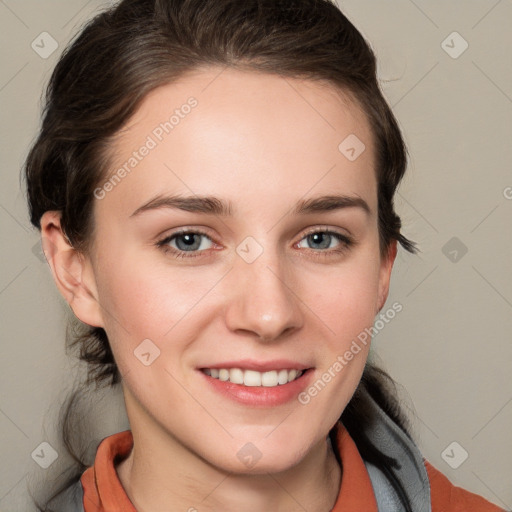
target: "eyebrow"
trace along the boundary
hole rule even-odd
[[[171,208],[196,213],[201,213],[219,216],[232,216],[234,211],[232,203],[213,196],[166,196],[158,195],[135,210],[129,217],[135,217],[147,211],[165,208]],[[293,215],[304,215],[337,210],[354,207],[361,208],[366,214],[371,215],[371,209],[365,200],[357,196],[337,195],[326,195],[308,199],[303,199],[297,202],[292,212]]]

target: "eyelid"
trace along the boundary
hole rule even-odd
[[[180,236],[180,235],[189,234],[201,235],[209,239],[214,245],[218,245],[213,238],[207,231],[202,228],[196,228],[182,228],[178,230],[159,238],[155,244],[160,248],[164,250],[176,253],[187,253],[187,251],[182,251],[168,246],[170,241]],[[209,250],[203,250],[201,251],[190,251],[190,255],[201,255]],[[194,257],[192,256],[186,256],[189,257]]]
[[[344,230],[345,233],[341,231],[341,228],[332,228],[328,226],[324,225],[320,225],[312,228],[305,232],[300,240],[309,235],[309,234],[313,234],[317,232],[323,232],[336,234],[347,239],[354,240],[353,236]]]
[[[327,250],[322,250],[306,249],[306,252],[312,253],[319,258],[327,258],[330,256],[335,256],[344,253],[357,245],[357,241],[354,236],[338,231],[338,229],[334,229],[327,226],[316,226],[303,234],[299,241],[293,245],[296,245],[309,236],[318,233],[325,233],[337,239],[339,243],[339,247]]]
[[[197,227],[189,228],[185,227],[160,238],[155,244],[164,251],[173,253],[176,257],[191,258],[201,256],[205,253],[209,253],[210,249],[198,251],[184,251],[167,246],[171,240],[184,234],[195,234],[204,236],[210,240],[214,245],[219,245],[209,233],[205,229]],[[340,243],[342,247],[326,250],[305,249],[306,251],[315,253],[320,257],[332,255],[348,250],[352,246],[356,245],[357,242],[353,236],[329,227],[320,225],[311,228],[302,234],[300,239],[294,243],[294,247],[308,236],[317,233],[326,233],[330,235],[334,235]]]

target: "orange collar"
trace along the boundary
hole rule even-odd
[[[81,480],[84,492],[84,512],[137,512],[127,496],[119,480],[115,467],[119,462],[129,455],[133,445],[133,437],[130,429],[104,438],[98,447],[94,464],[83,473]],[[378,512],[377,504],[368,472],[355,444],[343,424],[339,421],[336,427],[336,433],[337,445],[343,465],[343,472],[340,490],[336,503],[331,512],[352,512],[357,511]]]

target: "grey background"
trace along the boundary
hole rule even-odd
[[[397,300],[404,308],[374,339],[372,354],[404,388],[403,397],[411,415],[418,443],[425,457],[454,483],[511,510],[512,506],[512,256],[512,0],[411,1],[346,0],[338,4],[376,50],[383,89],[403,129],[411,157],[409,171],[396,200],[405,235],[419,243],[422,253],[416,257],[399,249],[386,308]],[[2,341],[0,347],[0,430],[1,434],[0,511],[32,511],[27,501],[27,476],[34,482],[50,470],[41,468],[30,455],[45,441],[60,452],[55,426],[57,409],[82,369],[64,353],[64,332],[69,308],[59,296],[46,263],[37,256],[38,234],[30,226],[24,195],[20,189],[19,171],[39,124],[40,96],[61,51],[83,22],[111,2],[95,0],[0,0],[0,56],[1,152],[0,222],[1,230],[0,306]],[[99,439],[128,427],[119,392],[99,394],[91,416],[100,418],[90,435]],[[46,59],[39,56],[30,46],[45,30],[58,42],[58,49]],[[463,454],[459,447],[445,451],[454,440],[470,455],[456,470],[451,467]],[[456,31],[470,45],[460,56],[463,40],[449,35]]]

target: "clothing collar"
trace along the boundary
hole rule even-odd
[[[390,510],[394,512],[405,512],[397,494],[384,473],[376,466],[362,459],[355,443],[342,423],[338,422],[336,426],[336,444],[343,466],[341,486],[336,503],[331,512],[382,512]],[[72,490],[72,499],[75,505],[71,512],[137,512],[128,498],[119,480],[115,467],[119,462],[129,455],[133,445],[133,437],[130,429],[110,436],[102,440],[98,447],[94,464],[84,472],[80,480]],[[414,443],[379,406],[375,401],[367,396],[378,420],[365,428],[365,432],[369,440],[384,454],[394,458],[399,462],[399,468],[389,468],[401,485],[412,506],[412,512],[431,512],[430,489],[428,476],[421,453]]]
[[[394,422],[369,394],[367,394],[368,401],[374,412],[373,417],[379,418],[365,428],[366,435],[371,442],[381,453],[395,459],[399,463],[399,468],[388,468],[390,473],[394,474],[411,506],[412,512],[431,512],[431,491],[429,478],[422,454],[411,438]],[[395,512],[405,512],[405,508],[402,504],[397,493],[381,469],[365,460],[365,465],[372,482],[372,484],[379,507],[379,512],[391,510]]]

